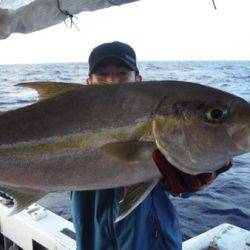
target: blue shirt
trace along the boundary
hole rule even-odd
[[[166,250],[177,250],[182,249],[182,238],[180,228],[178,215],[169,198],[167,193],[158,184],[143,202],[130,214],[118,223],[113,223],[118,214],[118,203],[122,198],[124,189],[122,188],[92,191],[73,191],[71,197],[72,203],[72,215],[76,233],[77,249],[80,250]]]

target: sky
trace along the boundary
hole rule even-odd
[[[116,7],[90,12],[82,12],[74,20],[80,31],[74,27],[70,29],[63,23],[46,29],[29,34],[13,34],[8,38],[0,41],[0,64],[37,63],[72,62],[86,62],[91,51],[94,47],[104,42],[121,41],[130,44],[135,50],[139,61],[155,60],[159,61],[178,60],[250,60],[250,31],[249,27],[250,19],[250,0],[215,0],[217,11],[213,6],[212,0],[140,0],[140,1]]]

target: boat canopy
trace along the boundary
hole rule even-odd
[[[114,6],[117,6],[136,1],[139,0],[0,0],[0,39],[4,39],[8,37],[11,33],[28,33],[43,29],[48,27],[59,23],[63,21],[67,18],[71,18],[75,15],[83,11],[93,11]]]

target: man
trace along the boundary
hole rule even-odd
[[[126,191],[126,187],[105,190],[85,191],[78,191],[72,192],[72,215],[74,224],[76,231],[77,249],[82,250],[107,250],[111,249],[132,250],[177,250],[182,248],[182,240],[178,215],[168,196],[168,192],[174,195],[179,195],[197,191],[214,180],[217,175],[230,167],[231,163],[215,173],[202,174],[194,176],[183,173],[170,164],[157,149],[152,156],[156,164],[164,177],[143,202],[130,214],[124,219],[117,223],[113,223],[118,214],[118,206]],[[135,82],[141,82],[142,78],[137,67],[135,51],[128,45],[120,42],[113,42],[100,45],[91,52],[89,59],[89,77],[87,80],[87,84]]]

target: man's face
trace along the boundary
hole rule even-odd
[[[114,62],[110,63],[105,64],[107,65],[102,65],[95,70],[93,74],[91,74],[89,78],[87,80],[87,84],[111,83],[121,83],[130,82],[141,81],[141,76],[134,71],[132,71],[127,67]]]

